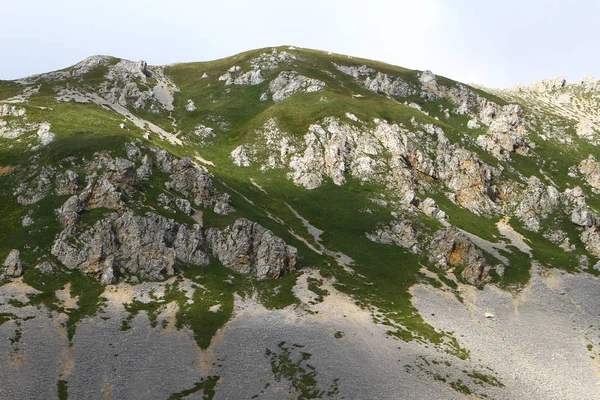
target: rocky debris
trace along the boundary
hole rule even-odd
[[[245,147],[244,145],[241,145],[237,147],[231,152],[230,157],[232,159],[234,164],[241,167],[247,167],[251,165],[251,163]]]
[[[552,186],[546,186],[535,176],[531,176],[527,182],[527,187],[521,192],[521,199],[514,212],[516,217],[520,218],[526,229],[536,232],[540,230],[541,226],[540,222],[556,211],[561,206],[561,198],[560,194],[556,188]]]
[[[208,174],[199,167],[193,166],[189,157],[184,157],[174,163],[173,170],[169,181],[164,186],[169,190],[175,190],[185,195],[194,199],[194,203],[198,205],[209,206],[213,204],[216,191]]]
[[[376,73],[377,71],[365,65],[357,66],[349,66],[333,63],[334,67],[338,70],[357,79],[363,78],[371,75]]]
[[[0,104],[0,118],[9,116],[13,116],[20,117],[25,116],[26,112],[25,108],[21,108],[8,104]]]
[[[478,123],[476,119],[472,119],[467,122],[467,128],[472,130],[474,129],[478,129],[481,127],[479,123]]]
[[[414,253],[418,253],[420,250],[418,246],[418,237],[417,232],[410,221],[405,220],[403,221],[395,221],[388,224],[380,225],[374,232],[366,234],[366,237],[373,242],[398,246],[406,248]]]
[[[99,66],[107,65],[112,59],[112,57],[100,55],[94,55],[96,56],[91,56],[81,61],[72,67],[72,71],[71,73],[73,77],[79,77],[86,74],[90,72]]]
[[[472,284],[479,284],[487,282],[492,279],[489,274],[493,268],[487,264],[482,254],[471,241],[468,236],[455,227],[449,227],[438,231],[433,238],[429,247],[430,252],[429,257],[431,262],[440,269],[446,270],[452,267],[465,267],[460,274],[463,279]],[[503,267],[499,266],[494,269],[500,276],[504,272]]]
[[[184,213],[188,215],[193,214],[193,210],[189,201],[181,198],[168,196],[167,194],[161,193],[157,198],[160,203],[169,211],[174,211],[170,207],[172,205],[179,210]]]
[[[5,274],[9,276],[20,276],[23,272],[23,268],[20,261],[20,254],[18,249],[12,249],[5,260],[3,264],[5,268]]]
[[[311,93],[319,91],[325,88],[325,83],[319,80],[303,76],[294,71],[283,71],[273,80],[269,84],[269,90],[272,94],[273,101],[277,102],[285,99],[296,93],[301,92]]]
[[[134,62],[127,60],[121,60],[117,64],[109,66],[109,71],[106,76],[98,91],[99,95],[111,104],[115,104],[124,107],[132,106],[137,109],[149,109],[149,111],[157,113],[162,109],[169,111],[173,111],[173,94],[179,90],[170,79],[166,76],[162,67],[149,67],[145,61]]]
[[[600,164],[593,155],[590,154],[587,159],[584,160],[579,163],[578,168],[579,172],[583,175],[587,183],[596,191],[600,191]]]
[[[241,273],[254,275],[260,278],[276,278],[287,272],[293,272],[297,265],[297,252],[296,248],[289,246],[281,239],[277,237],[270,231],[257,224],[245,219],[238,219],[233,225],[223,228],[209,228],[206,234],[211,254],[218,258],[224,266],[235,270]]]
[[[466,86],[460,83],[456,83],[451,87],[447,87],[439,83],[436,75],[429,71],[423,71],[418,77],[421,87],[421,97],[429,101],[437,99],[447,99],[457,106],[454,112],[460,115],[470,115],[483,104],[488,102]]]
[[[209,255],[214,255],[226,266],[242,273],[255,275],[259,278],[277,277],[286,272],[293,271],[296,265],[296,249],[290,246],[261,226],[244,219],[237,220],[233,225],[222,228],[214,228],[204,231],[200,225],[187,226],[155,214],[149,213],[144,216],[136,215],[129,211],[119,215],[113,212],[83,232],[78,232],[76,227],[68,227],[59,234],[52,248],[52,254],[68,268],[80,270],[84,273],[97,277],[103,284],[115,283],[119,276],[129,274],[152,280],[159,280],[174,274],[177,269],[177,261],[198,265],[209,265]]]
[[[169,174],[173,172],[173,164],[175,163],[175,159],[167,150],[161,149],[163,150],[156,151],[156,163],[161,172],[165,173],[169,173]]]
[[[195,103],[190,99],[188,99],[188,100],[185,107],[186,111],[191,112],[195,111],[196,109]]]
[[[51,143],[55,138],[55,134],[51,132],[50,133],[51,126],[49,123],[45,122],[41,124],[40,124],[39,128],[37,132],[37,135],[40,139],[42,145],[45,146]]]
[[[497,196],[497,189],[491,180],[496,172],[492,166],[490,166],[485,163],[474,153],[454,145],[453,148],[441,153],[436,160],[437,167],[436,170],[439,177],[452,192],[450,198],[454,202],[468,209],[474,213],[488,215],[497,212],[497,207],[494,201]]]

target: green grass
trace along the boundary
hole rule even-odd
[[[68,400],[68,382],[67,382],[63,380],[59,380],[57,383],[58,395],[59,400]]]
[[[203,395],[202,400],[210,400],[214,398],[215,392],[215,387],[220,378],[219,376],[209,376],[202,379],[194,385],[194,387],[171,395],[167,400],[176,400],[183,399],[187,397],[200,391],[202,391]]]

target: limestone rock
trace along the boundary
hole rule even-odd
[[[294,71],[282,71],[275,79],[269,83],[269,89],[272,94],[273,101],[277,102],[285,99],[299,92],[304,92],[308,93],[320,91],[325,87],[325,83],[319,80],[303,76]]]
[[[598,217],[588,209],[585,198],[585,195],[583,191],[579,186],[574,188],[565,190],[563,197],[563,201],[567,207],[567,208],[571,210],[570,217],[572,222],[577,225],[585,227],[590,227],[598,224]]]
[[[49,123],[45,122],[40,125],[40,126],[37,132],[37,136],[39,137],[42,145],[45,146],[51,143],[55,138],[55,134],[51,132],[50,133],[51,126]]]
[[[18,249],[12,249],[2,265],[5,267],[6,274],[10,276],[19,276],[23,273],[23,269],[20,260],[19,256],[21,256]]]
[[[489,273],[492,267],[486,264],[485,260],[482,254],[475,246],[468,236],[463,233],[455,227],[451,227],[437,232],[431,242],[429,249],[430,253],[429,257],[432,263],[441,269],[445,270],[453,266],[465,266],[461,273],[462,278],[473,284],[479,284],[487,282],[491,279]]]
[[[222,262],[224,266],[235,270],[241,273],[256,275],[259,279],[268,277],[275,278],[280,276],[284,273],[294,271],[297,265],[297,250],[293,247],[288,245],[281,239],[277,237],[270,231],[257,224],[245,219],[238,219],[233,225],[223,228],[209,228],[206,235],[209,246],[210,252]]]
[[[196,109],[195,103],[190,99],[188,99],[188,100],[185,107],[186,111],[191,112],[195,111]]]
[[[437,157],[436,162],[437,166],[436,170],[439,177],[453,193],[451,200],[477,214],[492,214],[497,211],[497,207],[494,201],[497,195],[497,189],[493,184],[492,179],[495,171],[492,167],[484,163],[476,154],[464,149],[455,146],[452,150],[443,152]]]
[[[413,227],[411,221],[397,221],[379,226],[374,232],[366,234],[367,238],[372,241],[378,243],[393,245],[404,247],[415,253],[419,252],[417,231]]]
[[[584,176],[588,184],[594,189],[600,192],[600,165],[594,156],[590,154],[587,159],[581,161],[578,167],[579,172]]]
[[[57,174],[55,182],[56,186],[55,193],[60,196],[67,195],[72,195],[76,193],[80,188],[82,183],[79,178],[76,172],[70,170],[65,171],[65,172]]]
[[[245,147],[244,145],[241,145],[237,147],[231,152],[230,157],[232,159],[234,164],[241,167],[247,167],[251,165],[251,163]]]
[[[206,207],[213,205],[215,200],[216,191],[208,174],[200,168],[192,165],[189,157],[184,157],[175,163],[173,167],[173,172],[171,175],[171,180],[165,184],[166,188],[170,190],[175,190],[189,197],[193,198],[196,205],[202,205]]]
[[[540,221],[545,219],[561,206],[561,198],[560,194],[556,188],[552,186],[546,186],[535,176],[531,176],[528,180],[528,185],[522,193],[520,201],[515,211],[515,215],[522,220],[526,229],[537,232],[541,229]]]

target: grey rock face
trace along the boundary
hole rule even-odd
[[[5,271],[6,275],[13,276],[19,276],[23,274],[23,269],[20,260],[20,254],[18,249],[12,249],[3,264]]]
[[[175,260],[201,265],[208,265],[208,257],[202,246],[204,242],[203,234],[198,224],[190,229],[183,225],[154,214],[149,214],[143,217],[127,212],[120,216],[114,213],[78,235],[74,229],[69,227],[60,233],[52,248],[52,252],[68,269],[76,268],[87,274],[99,277],[105,283],[114,282],[116,272],[134,274],[146,279],[157,280],[175,273]],[[77,245],[73,245],[73,237],[77,237]]]
[[[277,237],[270,231],[256,223],[243,219],[238,219],[233,225],[223,228],[209,228],[206,235],[211,253],[216,257],[227,267],[242,273],[255,275],[259,278],[275,278],[280,276],[284,273],[294,271],[297,264],[297,252],[296,248],[289,246],[281,239]]]
[[[214,255],[227,267],[242,273],[254,275],[259,278],[278,277],[286,272],[293,271],[297,264],[297,251],[262,226],[244,219],[237,220],[233,225],[222,228],[211,228],[206,232],[198,225],[190,227],[151,213],[141,216],[128,212],[120,216],[114,212],[82,233],[72,227],[68,227],[60,233],[52,248],[52,253],[68,268],[72,269],[76,268],[87,274],[97,277],[104,285],[116,282],[118,274],[133,274],[149,280],[159,280],[176,272],[176,261],[198,265],[208,265],[210,255]]]

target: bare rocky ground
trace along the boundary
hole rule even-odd
[[[600,385],[600,320],[598,279],[585,274],[571,275],[556,270],[536,269],[529,285],[516,295],[488,285],[484,290],[460,284],[461,303],[454,294],[424,285],[412,287],[413,303],[428,323],[441,330],[453,332],[461,346],[469,350],[471,356],[464,361],[425,343],[404,342],[387,335],[385,326],[374,323],[370,312],[355,305],[351,298],[337,291],[328,282],[322,287],[330,293],[321,300],[308,287],[308,277],[321,278],[315,271],[301,275],[294,290],[302,304],[280,310],[269,310],[254,300],[237,297],[234,314],[230,322],[218,332],[207,351],[196,346],[191,330],[174,328],[175,308],[168,306],[160,313],[158,326],[152,327],[144,311],[130,321],[131,329],[122,331],[122,322],[128,315],[122,306],[133,298],[142,298],[153,289],[158,294],[165,283],[108,286],[105,295],[107,302],[103,312],[80,323],[70,345],[64,325],[66,316],[30,306],[15,307],[8,300],[27,302],[28,286],[18,281],[2,286],[0,313],[12,313],[20,317],[0,325],[1,398],[30,399],[57,398],[57,380],[68,381],[69,399],[165,399],[175,393],[190,389],[204,377],[215,375],[220,377],[216,387],[215,399],[293,399],[301,397],[303,390],[316,390],[324,398],[369,399],[451,399],[474,398],[511,399],[592,399],[597,395]],[[272,365],[284,366],[283,359],[288,360],[288,373],[280,373]],[[310,372],[315,384],[302,385]],[[184,398],[203,398],[201,390]],[[485,381],[473,378],[474,372],[486,375]],[[451,383],[464,385],[461,391],[453,389]],[[65,305],[74,301],[65,294]]]

